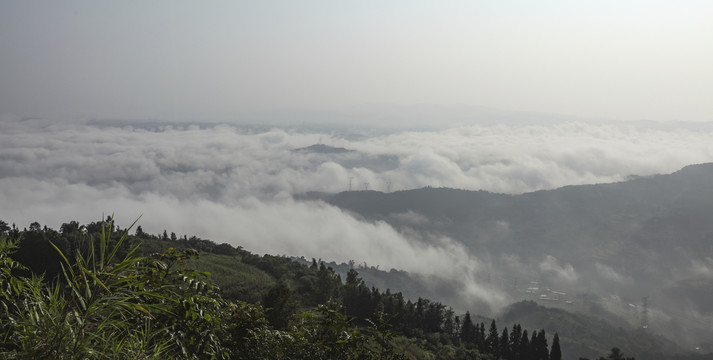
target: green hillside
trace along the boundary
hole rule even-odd
[[[75,222],[66,223],[57,231],[34,223],[24,231],[0,222],[2,272],[0,278],[3,322],[0,331],[4,341],[0,353],[10,358],[108,358],[113,356],[148,358],[187,358],[398,359],[499,359],[516,360],[560,358],[577,359],[581,356],[596,358],[618,345],[627,354],[649,359],[667,359],[680,349],[650,334],[634,333],[588,317],[526,303],[513,304],[497,321],[470,314],[458,314],[445,304],[420,297],[410,299],[399,292],[383,291],[367,285],[355,269],[349,269],[344,279],[323,262],[302,263],[283,256],[256,255],[242,249],[204,239],[146,234],[138,227],[132,236],[108,220],[82,225]],[[47,342],[59,334],[67,334],[55,342]],[[44,281],[31,276],[44,273]],[[399,277],[408,277],[408,273],[394,272]]]
[[[553,288],[572,296],[589,292],[600,299],[615,297],[622,299],[619,309],[607,309],[629,318],[631,324],[640,322],[629,315],[634,307],[640,306],[642,297],[649,297],[653,302],[651,321],[660,332],[689,349],[699,348],[711,351],[713,308],[711,304],[710,289],[713,252],[713,223],[710,219],[713,207],[713,163],[686,166],[675,173],[633,178],[616,183],[568,186],[557,189],[515,195],[432,187],[387,193],[372,191],[353,191],[334,194],[307,194],[298,198],[325,201],[367,221],[385,222],[398,231],[426,241],[447,237],[463,245],[474,258],[491,260],[489,272],[502,291],[511,293],[513,301],[537,299],[526,294],[525,284],[536,281],[541,289]],[[438,293],[438,300],[460,305],[458,291]],[[551,259],[557,271],[544,263]],[[503,258],[517,259],[512,262],[498,261]],[[513,283],[520,286],[512,292]]]

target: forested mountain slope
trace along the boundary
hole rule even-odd
[[[649,318],[652,325],[664,329],[678,329],[666,335],[689,346],[699,346],[713,336],[713,332],[706,324],[713,319],[710,290],[713,282],[713,163],[688,166],[672,174],[637,177],[618,183],[571,186],[550,190],[514,195],[443,188],[426,188],[388,193],[372,191],[356,191],[333,194],[308,194],[298,198],[325,201],[367,221],[383,221],[405,234],[420,234],[420,239],[448,237],[464,244],[475,257],[490,260],[492,274],[508,287],[514,287],[513,300],[528,299],[524,294],[529,282],[537,282],[540,288],[555,288],[568,293],[589,293],[603,299],[616,299],[624,313],[628,303],[641,308],[643,297],[647,297],[656,309]],[[550,262],[568,271],[564,279],[551,272]],[[629,319],[632,325],[639,323],[641,310],[637,310]]]
[[[195,293],[201,296],[218,296],[229,301],[260,303],[265,308],[263,324],[256,316],[243,331],[265,331],[264,325],[279,331],[305,331],[316,324],[305,323],[303,310],[320,317],[335,310],[347,317],[329,320],[334,329],[349,327],[360,332],[359,340],[371,344],[364,349],[373,358],[437,358],[448,359],[475,358],[534,359],[545,351],[554,351],[554,333],[559,333],[563,340],[561,350],[565,359],[574,359],[584,355],[592,357],[605,352],[612,346],[620,346],[628,355],[640,354],[641,345],[665,358],[680,350],[671,344],[662,343],[647,334],[635,334],[622,329],[612,332],[605,323],[599,323],[571,314],[550,317],[546,327],[531,319],[534,314],[554,311],[535,306],[515,305],[495,321],[474,315],[457,313],[444,304],[423,298],[409,299],[400,293],[368,287],[361,279],[357,271],[350,269],[344,279],[322,262],[312,261],[311,266],[280,256],[258,256],[241,249],[194,237],[169,237],[167,232],[157,236],[144,233],[139,227],[134,235],[127,235],[119,242],[123,230],[109,220],[104,223],[98,222],[82,226],[75,222],[64,223],[59,232],[35,223],[25,230],[3,225],[3,236],[20,242],[11,257],[28,266],[28,270],[18,272],[19,276],[41,273],[51,282],[66,275],[58,265],[92,258],[91,254],[100,249],[114,249],[117,261],[133,254],[142,254],[148,263],[159,265],[156,269],[160,275],[164,264],[176,267],[178,284],[164,286],[181,286],[181,274],[191,274],[188,279],[201,276],[205,270],[213,275],[205,280],[218,285],[220,290]],[[232,338],[233,350],[227,349],[226,353],[249,346],[277,346],[269,336],[264,339],[264,345],[258,336],[251,343],[244,343],[238,338]],[[292,343],[280,351],[292,350],[297,354],[308,350],[302,345]],[[339,358],[352,358],[350,347],[357,344],[346,342]],[[581,334],[576,327],[564,326],[568,322],[583,324],[588,328],[587,334]],[[63,258],[57,250],[67,254],[74,252],[83,256],[72,261]],[[518,321],[527,321],[532,338],[528,343],[522,339],[528,331],[528,327],[520,326]],[[113,235],[103,245],[98,241],[102,230]],[[228,331],[200,321],[207,331]],[[588,335],[608,332],[616,336],[592,337]],[[16,304],[4,297],[5,304],[11,308]],[[329,355],[336,348],[319,348]],[[16,334],[4,327],[5,335],[12,337]],[[327,343],[315,343],[315,347],[332,346]],[[143,303],[136,303],[136,309],[145,309]],[[573,332],[567,336],[558,328]],[[194,267],[200,272],[185,272]]]
[[[328,197],[328,202],[368,219],[383,220],[397,227],[410,227],[425,231],[441,233],[456,238],[476,251],[511,252],[526,255],[550,254],[557,257],[565,257],[584,263],[599,260],[622,265],[624,269],[638,275],[657,275],[649,265],[651,261],[658,261],[668,265],[679,266],[696,254],[712,254],[713,222],[708,221],[713,205],[713,164],[690,165],[673,174],[633,179],[622,183],[570,186],[558,189],[517,195],[510,195],[442,188],[428,188],[390,193],[367,191],[344,192]],[[396,215],[412,212],[425,216],[429,221],[422,224],[404,221]],[[501,231],[493,242],[495,229],[506,224],[508,229],[507,235]],[[630,256],[635,254],[637,261],[632,263]]]

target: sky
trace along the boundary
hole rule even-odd
[[[713,161],[713,2],[707,1],[497,1],[229,1],[203,2],[179,1],[6,1],[0,1],[0,219],[24,228],[34,221],[56,229],[72,219],[84,224],[114,213],[121,227],[138,220],[145,232],[157,234],[165,230],[245,247],[248,251],[371,264],[462,281],[464,305],[473,299],[502,307],[505,295],[479,281],[492,263],[507,261],[469,253],[464,246],[442,235],[400,233],[384,222],[367,223],[325,203],[295,201],[292,196],[309,191],[348,191],[350,178],[354,190],[398,191],[430,186],[516,194],[571,185],[624,181],[631,176],[674,172],[686,165]],[[545,255],[531,269],[561,274],[562,281],[577,282],[578,276],[567,260]],[[312,154],[293,150],[319,143],[354,150],[340,155]],[[602,265],[597,270],[617,279],[617,272]]]
[[[7,1],[0,2],[0,114],[63,119],[120,118],[174,121],[252,121],[255,111],[294,110],[346,110],[365,104],[468,106],[614,120],[713,121],[713,21],[713,4],[709,1],[491,1],[218,1],[209,3],[186,1]]]

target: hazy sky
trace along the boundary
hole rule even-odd
[[[166,120],[251,120],[243,114],[258,109],[342,109],[365,103],[462,105],[627,120],[659,120],[713,121],[713,2],[707,1],[384,1],[233,1],[217,2],[169,1],[5,1],[0,2],[0,114],[71,118],[146,118]]]

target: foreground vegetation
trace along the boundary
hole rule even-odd
[[[0,357],[72,359],[99,358],[280,359],[459,359],[558,360],[562,358],[558,335],[551,338],[552,347],[544,330],[529,332],[517,324],[499,331],[495,321],[477,323],[468,312],[460,317],[444,304],[424,299],[412,301],[399,294],[367,287],[354,269],[349,271],[344,282],[332,269],[315,260],[308,267],[283,257],[255,255],[241,249],[196,238],[146,234],[138,226],[134,235],[117,227],[110,217],[103,221],[81,226],[75,222],[63,224],[59,232],[35,223],[23,232],[0,221]],[[215,277],[222,290],[209,280],[207,269],[219,273],[231,265],[220,262],[227,256],[241,260],[243,278]],[[625,359],[617,349],[609,355],[609,359]]]

